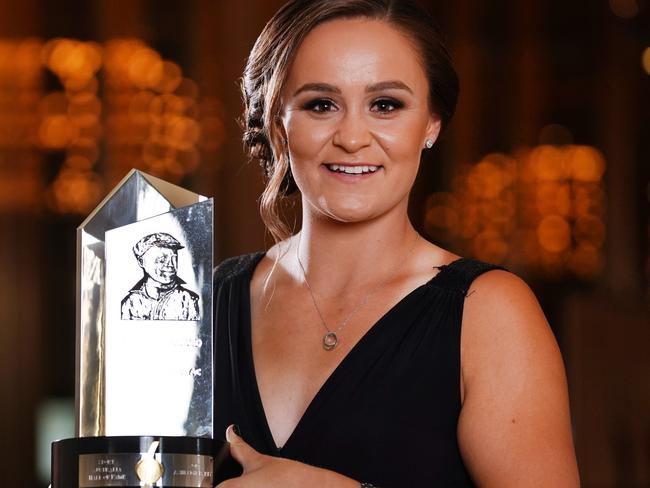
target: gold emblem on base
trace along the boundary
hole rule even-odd
[[[157,481],[161,479],[164,473],[164,466],[159,461],[154,458],[154,454],[158,447],[160,441],[153,441],[149,448],[147,453],[142,455],[142,458],[136,463],[135,468],[136,475],[138,476],[139,480],[143,482],[145,488],[151,488]]]

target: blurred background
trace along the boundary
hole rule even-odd
[[[537,294],[560,344],[567,368],[576,448],[584,487],[650,487],[650,324],[648,318],[650,266],[650,3],[646,0],[453,0],[421,1],[446,32],[462,85],[457,114],[432,151],[427,151],[411,203],[412,220],[427,238],[459,254],[503,264],[524,278]],[[75,228],[132,166],[216,199],[216,260],[270,246],[256,209],[263,183],[258,166],[245,160],[237,121],[242,109],[237,81],[256,37],[281,0],[56,0],[0,0],[0,469],[3,487],[43,487],[47,485],[50,441],[73,434],[75,304]]]

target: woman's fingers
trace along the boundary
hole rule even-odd
[[[226,439],[230,444],[231,455],[242,465],[244,474],[245,474],[258,468],[262,463],[264,457],[242,439],[238,432],[237,426],[233,424],[228,427],[226,431]]]

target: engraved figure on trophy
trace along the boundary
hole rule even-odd
[[[177,239],[170,234],[162,232],[158,232],[144,236],[134,245],[133,252],[144,274],[143,278],[135,284],[121,302],[121,320],[174,320],[193,321],[200,320],[199,298],[197,294],[183,286],[185,282],[177,275],[178,269],[178,250],[185,248]]]

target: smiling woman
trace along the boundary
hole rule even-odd
[[[459,83],[441,36],[428,15],[409,1],[373,0],[303,0],[288,2],[267,24],[251,52],[242,82],[245,104],[245,141],[254,157],[260,159],[268,180],[261,202],[261,215],[277,242],[269,250],[225,260],[215,271],[215,431],[226,430],[234,458],[244,467],[242,476],[219,485],[228,487],[377,486],[485,486],[489,487],[578,486],[563,365],[555,340],[535,297],[524,282],[501,267],[457,255],[421,238],[408,220],[407,205],[424,149],[430,148],[453,114]],[[294,236],[278,218],[277,201],[297,190],[302,202],[302,228]]]

